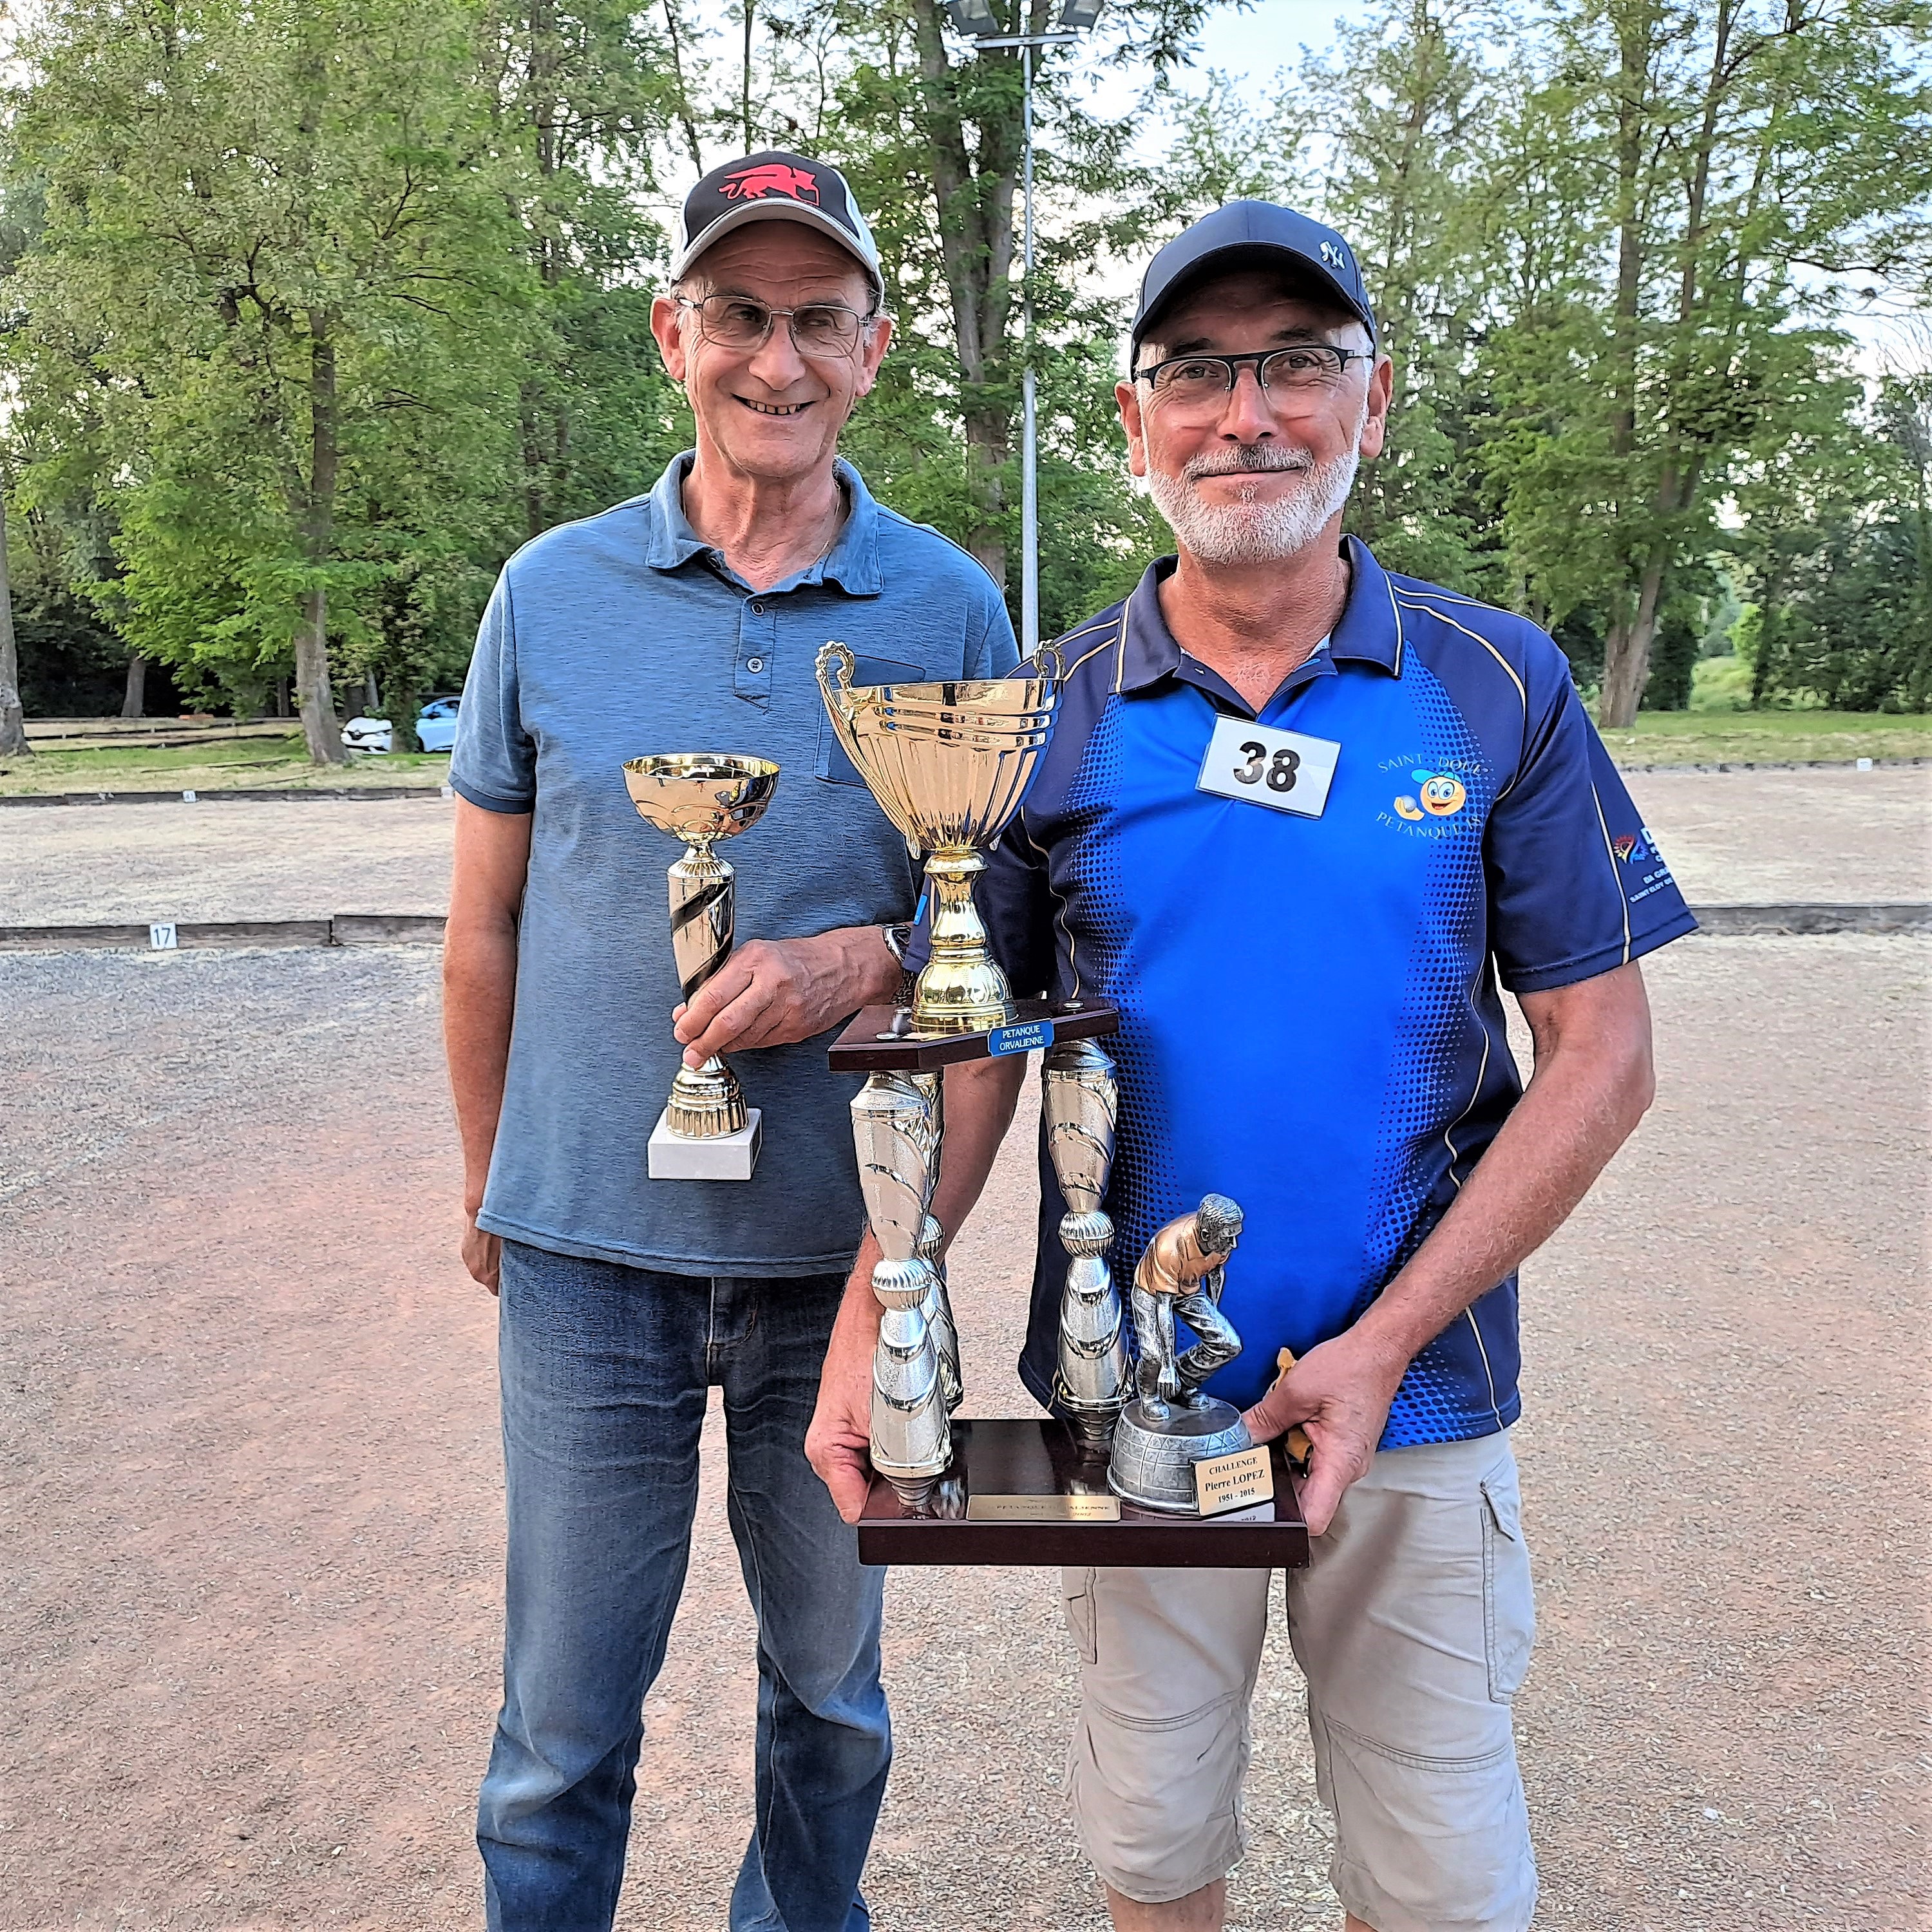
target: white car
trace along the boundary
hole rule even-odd
[[[346,751],[388,754],[392,749],[393,733],[390,721],[358,716],[347,721],[343,727],[343,742]]]
[[[456,695],[434,697],[422,704],[416,723],[417,740],[424,752],[447,753],[452,750],[455,736],[460,698]]]

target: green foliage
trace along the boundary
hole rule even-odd
[[[1643,693],[1642,709],[1679,712],[1689,708],[1700,639],[1694,604],[1679,598],[1666,611],[1658,627],[1648,680]]]
[[[692,430],[649,332],[672,184],[751,146],[795,145],[846,170],[880,238],[896,344],[844,445],[881,499],[971,548],[1018,598],[1020,372],[1029,356],[1039,378],[1042,632],[1051,636],[1123,592],[1171,539],[1125,472],[1114,395],[1130,288],[1149,254],[1189,220],[1237,195],[1288,199],[1335,222],[1358,247],[1398,376],[1387,452],[1364,471],[1348,518],[1389,566],[1516,608],[1552,627],[1578,679],[1621,716],[1736,703],[1924,710],[1932,686],[1932,349],[1868,397],[1841,322],[1864,284],[1923,286],[1932,235],[1928,9],[1904,0],[1386,0],[1260,106],[1186,64],[1207,0],[1118,0],[1081,44],[1039,57],[1037,248],[1028,338],[1016,256],[1022,62],[1012,50],[966,49],[932,0],[765,0],[712,39],[682,0],[54,0],[23,43],[0,198],[0,338],[14,393],[4,438],[26,679],[58,627],[99,676],[135,649],[173,666],[184,696],[258,709],[316,633],[343,686],[374,674],[393,722],[458,674],[494,571],[531,534],[645,490]],[[1103,64],[1138,76],[1142,97],[1117,119],[1085,106],[1085,80]],[[995,0],[1012,26],[1046,24],[1045,0]]]
[[[284,668],[307,596],[323,592],[344,660],[353,668],[376,646],[386,585],[448,571],[452,530],[496,521],[507,430],[499,399],[513,382],[530,301],[511,213],[518,175],[490,153],[490,100],[471,74],[476,16],[453,0],[193,0],[139,13],[89,0],[53,13],[28,46],[38,76],[20,105],[14,164],[44,185],[44,224],[12,278],[25,322],[10,346],[28,409],[22,495],[29,504],[91,514],[105,524],[116,569],[92,591],[130,647],[238,691]]]
[[[1688,710],[1700,713],[1745,711],[1751,708],[1751,680],[1750,664],[1737,656],[1719,656],[1700,659],[1694,667]]]

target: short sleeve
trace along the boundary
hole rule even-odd
[[[1567,676],[1560,677],[1528,741],[1522,766],[1492,810],[1484,838],[1490,940],[1504,988],[1516,993],[1558,988],[1611,970],[1695,929],[1696,922]]]
[[[512,597],[507,573],[500,577],[484,614],[459,707],[449,783],[458,794],[483,809],[518,814],[532,810],[536,794],[536,750],[520,717]]]
[[[1051,994],[1054,970],[1050,894],[1048,888],[1046,855],[1030,841],[1021,813],[1010,825],[997,845],[984,854],[987,866],[975,882],[974,904],[988,935],[989,949],[1016,997],[1028,998]],[[915,927],[906,950],[905,966],[916,974],[929,958],[932,896],[929,887],[922,891]]]

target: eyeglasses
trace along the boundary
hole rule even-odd
[[[861,315],[843,304],[830,302],[806,304],[790,310],[775,309],[748,297],[715,292],[700,299],[676,295],[679,306],[694,314],[702,339],[722,348],[743,352],[762,348],[780,317],[788,322],[792,341],[802,356],[820,357],[850,356],[856,349],[863,328],[876,317]]]
[[[1154,397],[1166,406],[1218,407],[1235,386],[1240,368],[1252,367],[1262,392],[1293,399],[1310,400],[1339,386],[1352,360],[1375,360],[1375,352],[1354,352],[1328,344],[1309,344],[1273,350],[1230,355],[1198,354],[1171,358],[1134,372],[1132,380],[1148,382]]]

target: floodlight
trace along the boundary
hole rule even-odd
[[[1062,30],[1084,31],[1095,26],[1102,0],[1063,0],[1058,23]]]
[[[1001,26],[988,0],[946,0],[946,11],[954,28],[962,34],[976,38],[999,34]],[[1087,4],[1087,0],[1074,0],[1074,4]]]

